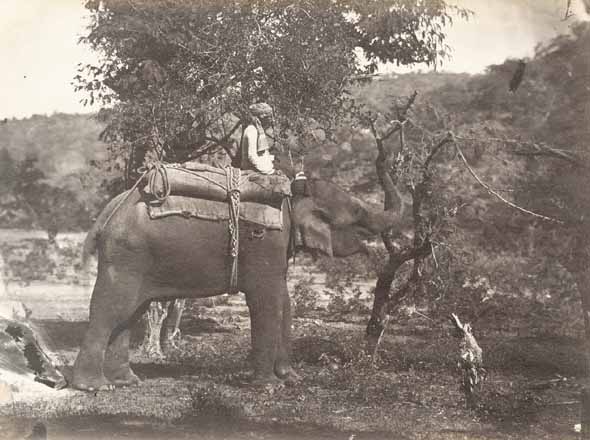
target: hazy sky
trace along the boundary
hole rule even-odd
[[[25,117],[35,113],[48,114],[55,112],[88,112],[96,109],[84,108],[79,102],[85,95],[74,92],[71,82],[79,62],[86,63],[95,60],[94,55],[88,48],[77,44],[78,38],[85,32],[86,16],[82,0],[0,0],[0,118]],[[531,56],[536,44],[566,30],[572,19],[566,22],[562,20],[568,0],[454,0],[449,1],[475,11],[476,15],[468,22],[457,21],[448,33],[448,44],[453,47],[453,59],[442,67],[444,71],[477,73],[482,71],[487,65],[502,62],[505,58]],[[580,0],[572,0],[572,9],[578,18],[587,19]]]

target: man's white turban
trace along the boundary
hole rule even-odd
[[[273,114],[273,112],[272,108],[269,104],[265,103],[257,103],[249,106],[249,109],[253,116],[257,117],[258,118],[272,118]]]

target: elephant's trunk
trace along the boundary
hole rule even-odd
[[[365,226],[368,230],[374,234],[378,234],[393,229],[398,229],[402,227],[403,221],[399,211],[393,209],[380,212],[372,212],[368,211]]]

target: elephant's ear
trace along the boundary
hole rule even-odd
[[[325,215],[315,204],[311,198],[305,198],[294,203],[292,219],[296,229],[301,235],[301,240],[304,247],[319,251],[329,256],[333,256],[331,229],[329,223],[325,217]]]
[[[321,252],[331,257],[333,254],[331,230],[329,224],[327,223],[317,215],[314,214],[307,217],[305,221],[298,226],[301,233],[304,246],[309,249],[313,249]]]
[[[368,255],[369,251],[358,232],[353,228],[347,227],[349,228],[332,228],[331,233],[333,253],[335,257],[346,257],[355,254],[360,253]]]

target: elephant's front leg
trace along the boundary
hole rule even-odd
[[[291,366],[291,332],[292,324],[290,300],[285,281],[285,285],[283,293],[283,311],[281,325],[281,340],[278,348],[277,357],[275,364],[275,374],[282,379],[288,384],[295,384],[301,380],[301,378]]]
[[[285,297],[281,294],[282,288],[276,285],[271,288],[272,283],[253,289],[246,294],[246,299],[249,309],[251,320],[252,363],[254,370],[253,382],[257,385],[275,384],[282,383],[275,373],[275,368],[278,358],[282,335],[283,301]]]

